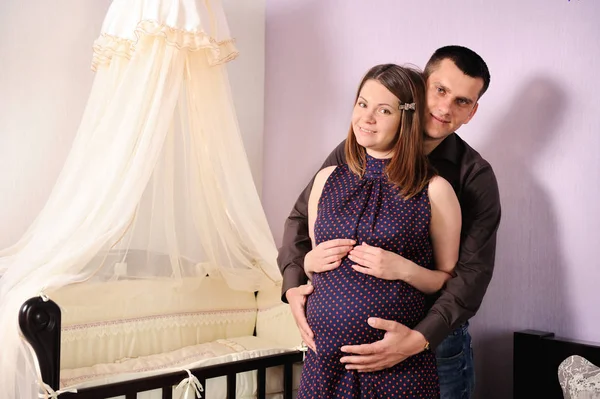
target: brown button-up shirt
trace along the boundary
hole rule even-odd
[[[459,259],[455,269],[456,276],[449,280],[439,294],[432,299],[433,304],[426,316],[414,329],[422,333],[430,343],[431,347],[435,347],[453,330],[472,317],[478,310],[491,279],[494,265],[497,230],[500,222],[501,210],[497,181],[490,164],[456,134],[451,134],[428,155],[429,160],[441,176],[450,182],[456,193],[461,206],[462,216],[461,241]],[[289,289],[306,283],[308,279],[304,271],[304,257],[311,249],[311,242],[308,232],[308,200],[313,181],[301,193],[285,224],[283,240],[278,257],[278,264],[283,276],[282,300],[286,301],[285,292]],[[327,158],[321,168],[345,163],[344,141]]]

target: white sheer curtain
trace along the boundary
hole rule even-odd
[[[50,294],[62,286],[118,279],[179,278],[190,276],[221,275],[233,289],[254,291],[277,284],[281,278],[275,262],[276,249],[253,182],[237,123],[224,63],[237,56],[220,3],[214,0],[114,0],[94,48],[93,67],[96,77],[73,147],[48,202],[34,223],[17,244],[0,252],[0,340],[2,344],[0,366],[0,385],[3,397],[26,398],[40,391],[27,348],[19,336],[17,311],[25,300],[41,293]]]

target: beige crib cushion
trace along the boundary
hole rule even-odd
[[[62,316],[61,369],[73,369],[104,363],[111,363],[124,359],[163,353],[184,347],[226,338],[253,335],[257,313],[255,293],[232,291],[222,279],[206,277],[202,278],[187,278],[177,281],[170,279],[160,280],[122,281],[75,284],[48,294],[61,308]]]
[[[82,388],[142,378],[175,371],[253,358],[260,356],[282,353],[289,351],[282,347],[273,346],[273,342],[253,336],[234,338],[196,345],[157,355],[145,356],[133,359],[123,359],[117,363],[103,364],[75,369],[66,369],[61,371],[61,389]],[[249,398],[255,396],[257,391],[256,378],[256,371],[237,374],[237,389],[236,398]],[[206,393],[202,396],[207,399],[218,399],[226,397],[226,383],[225,376],[207,380]],[[267,394],[282,392],[283,388],[283,372],[282,367],[267,368]],[[294,372],[294,388],[299,387],[300,369],[297,365]],[[153,391],[154,395],[160,398],[160,392]],[[138,398],[147,396],[138,395]]]
[[[301,345],[301,338],[300,334],[290,310],[289,306],[281,301],[281,286],[278,285],[268,289],[258,292],[257,297],[257,302],[258,310],[256,326],[256,336],[269,340],[282,346],[292,348]]]

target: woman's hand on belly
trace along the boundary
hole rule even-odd
[[[386,280],[402,280],[404,272],[406,268],[407,259],[393,252],[363,243],[358,245],[349,253],[348,258],[356,264],[351,266],[355,271]]]
[[[332,239],[334,240],[324,241],[319,244],[306,254],[304,261],[304,269],[309,279],[312,279],[314,273],[320,273],[333,270],[340,266],[342,260],[352,249],[356,242],[355,240],[347,239]]]

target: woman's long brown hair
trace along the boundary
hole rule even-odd
[[[405,198],[409,198],[421,192],[426,186],[434,174],[433,169],[430,165],[423,149],[425,101],[425,83],[422,73],[416,69],[409,67],[403,67],[393,64],[382,64],[374,67],[369,70],[360,83],[357,93],[355,103],[358,99],[361,90],[367,80],[374,80],[380,83],[399,99],[401,104],[409,103],[415,103],[415,110],[401,110],[400,120],[393,147],[393,155],[387,167],[386,172],[389,181],[399,188],[401,195]],[[346,160],[351,171],[361,177],[365,174],[366,162],[366,150],[357,141],[351,124],[345,146]]]

